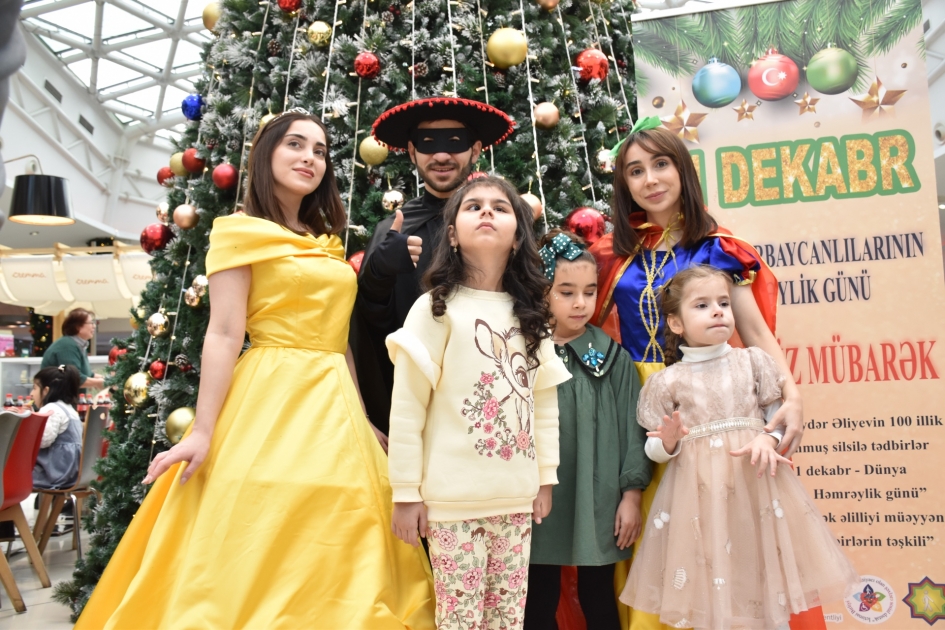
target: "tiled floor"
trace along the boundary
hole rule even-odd
[[[69,608],[51,600],[53,589],[42,587],[25,552],[16,553],[24,547],[17,540],[13,547],[14,553],[8,560],[16,582],[27,608],[26,613],[16,613],[5,590],[0,585],[0,630],[66,630],[72,628]],[[70,534],[50,539],[43,557],[51,581],[53,585],[71,578],[77,554],[72,548],[72,538]],[[33,521],[32,506],[34,501],[30,498],[22,504],[31,525]],[[3,543],[0,547],[0,552],[6,552],[7,544]],[[88,538],[83,533],[83,544],[88,545]]]

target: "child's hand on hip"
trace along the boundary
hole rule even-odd
[[[658,425],[657,430],[645,433],[647,436],[662,439],[664,450],[669,454],[674,453],[679,442],[682,438],[689,434],[689,430],[682,423],[679,411],[674,411],[672,417],[668,416],[664,416],[662,424]]]
[[[632,545],[639,536],[642,525],[642,516],[640,507],[642,495],[642,490],[626,490],[616,512],[614,535],[618,548],[622,550]]]
[[[535,523],[541,524],[542,519],[550,513],[552,505],[552,485],[541,485],[538,494],[533,502],[533,512],[532,517]]]
[[[745,446],[738,450],[730,451],[730,453],[734,458],[751,454],[751,465],[755,466],[757,463],[759,479],[763,475],[765,468],[769,466],[771,476],[775,476],[778,462],[791,466],[793,462],[778,454],[776,450],[777,442],[776,438],[763,432],[757,436]]]
[[[426,507],[422,502],[413,502],[411,503],[395,503],[392,516],[392,531],[401,540],[415,547],[419,546],[418,536],[426,537],[428,533],[428,525]]]

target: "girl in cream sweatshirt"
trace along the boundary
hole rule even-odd
[[[532,518],[538,523],[551,510],[551,486],[557,483],[558,447],[558,418],[556,386],[570,377],[550,343],[544,279],[531,226],[531,209],[506,181],[487,176],[472,181],[455,192],[443,211],[445,231],[424,281],[431,290],[414,304],[402,329],[388,337],[387,345],[395,370],[389,448],[389,473],[394,497],[393,530],[403,541],[417,546],[418,535],[427,537],[434,572],[438,628],[500,627],[520,628],[524,613]]]

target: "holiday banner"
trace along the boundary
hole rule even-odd
[[[692,2],[641,0],[632,20],[639,116],[659,116],[664,126],[685,140],[698,167],[707,205],[720,224],[752,244],[779,279],[778,337],[805,400],[806,429],[803,445],[794,458],[796,472],[862,576],[862,584],[844,600],[823,606],[828,627],[921,628],[945,619],[945,497],[939,485],[945,451],[945,297],[920,0],[816,0]]]

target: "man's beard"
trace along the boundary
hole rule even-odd
[[[430,180],[427,176],[427,171],[432,169],[437,166],[459,166],[458,161],[442,162],[432,162],[423,169],[417,167],[420,177],[424,182],[426,187],[441,193],[450,193],[455,190],[464,183],[472,171],[474,163],[471,157],[469,161],[465,166],[460,168],[457,177],[445,184],[439,184]]]

